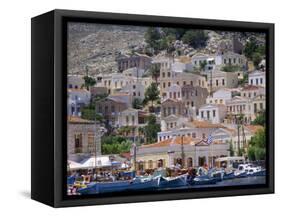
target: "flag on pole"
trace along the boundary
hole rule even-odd
[[[210,145],[213,141],[213,140],[211,133],[208,137],[206,142],[208,142],[206,143]]]

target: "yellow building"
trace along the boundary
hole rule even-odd
[[[214,165],[215,158],[227,156],[229,155],[229,144],[224,142],[214,141],[210,144],[209,144],[202,140],[186,136],[179,136],[165,140],[152,144],[147,145],[143,145],[137,148],[136,157],[136,164],[135,166],[136,170],[141,170],[161,168],[171,168],[175,166],[185,167],[196,167],[206,165]],[[132,148],[131,155],[134,156],[134,151]],[[133,156],[132,161],[134,165],[134,158]]]

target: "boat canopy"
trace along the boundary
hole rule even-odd
[[[230,162],[231,161],[235,162],[236,161],[243,161],[244,163],[245,159],[245,158],[241,156],[233,156],[231,157],[224,157],[218,158],[214,161],[218,162],[229,161]]]

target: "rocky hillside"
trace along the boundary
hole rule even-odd
[[[146,46],[148,46],[145,42],[144,36],[148,28],[144,27],[99,24],[76,23],[70,23],[68,27],[68,74],[80,74],[84,75],[88,72],[89,75],[95,75],[101,73],[108,73],[117,72],[117,65],[115,61],[116,56],[120,53],[130,53],[132,50],[137,51],[143,51]],[[189,55],[191,56],[198,52],[210,54],[215,54],[220,47],[230,47],[234,36],[244,45],[249,38],[254,36],[262,45],[265,41],[264,34],[254,33],[242,33],[234,32],[214,31],[206,30],[208,37],[205,46],[199,49],[195,49],[188,44],[184,44],[182,40],[176,40],[172,42],[172,46],[174,47],[172,56],[183,55]],[[159,55],[166,55],[166,50],[160,50]]]
[[[94,75],[100,73],[108,73],[117,71],[117,65],[115,61],[116,55],[121,52],[124,53],[130,52],[133,48],[135,50],[144,45],[144,36],[146,29],[145,27],[119,26],[99,24],[92,24],[70,23],[68,27],[68,74],[86,74],[87,69],[90,75]]]

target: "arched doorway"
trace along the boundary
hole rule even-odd
[[[159,159],[157,163],[158,168],[160,168],[164,166],[164,162],[163,159]]]
[[[193,161],[191,157],[190,156],[187,160],[187,167],[193,167]]]
[[[179,165],[182,166],[182,159],[180,158],[175,158],[174,160],[174,164],[175,166]]]
[[[199,166],[204,166],[206,162],[206,157],[204,156],[202,157],[200,157],[198,158]]]

